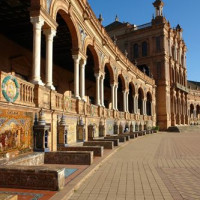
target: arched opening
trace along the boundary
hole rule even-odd
[[[124,101],[123,91],[125,90],[125,84],[124,79],[122,75],[119,75],[118,78],[118,110],[122,112],[124,111],[123,105]]]
[[[135,95],[135,88],[133,84],[131,83],[129,83],[129,97],[128,95],[129,101],[128,100],[129,104],[129,112],[131,113],[135,113],[135,101],[134,103]]]
[[[69,17],[64,11],[60,10],[59,10],[57,14],[56,21],[58,25],[57,30],[56,36],[55,36],[53,44],[53,62],[55,66],[59,66],[59,67],[56,71],[54,68],[53,78],[54,86],[59,93],[63,93],[66,91],[71,91],[73,95],[74,91],[74,62],[72,57],[72,53],[71,51],[73,47],[72,42],[72,37],[75,37],[75,35],[72,35],[68,25],[67,22],[66,18]]]
[[[145,65],[139,65],[137,66],[140,71],[141,71],[148,76],[151,76],[151,74],[150,70],[148,66],[144,64]]]
[[[111,91],[112,93],[111,89],[111,85],[113,82],[113,73],[110,65],[108,64],[106,64],[104,70],[105,68],[105,73],[104,88],[104,104],[106,108],[111,109],[112,109],[112,102]]]
[[[143,107],[144,97],[144,93],[141,87],[140,89],[139,87],[138,92],[138,108],[140,111],[140,115],[143,115],[144,114],[143,110],[144,112]]]
[[[190,118],[194,118],[194,105],[192,103],[190,106]]]
[[[148,92],[147,95],[147,100],[146,105],[147,115],[150,116],[152,115],[152,96],[150,92]]]
[[[142,56],[145,57],[148,55],[148,47],[147,42],[143,42],[142,45]]]
[[[97,62],[96,58],[97,56],[93,46],[89,45],[88,45],[86,53],[87,57],[87,61],[85,69],[85,82],[86,96],[88,96],[91,104],[95,104],[96,102],[96,83],[95,72],[96,74],[95,66],[97,66],[96,62]]]
[[[135,45],[134,43],[133,50],[133,56],[134,58],[138,58],[139,56],[139,47],[137,43]]]
[[[199,120],[200,109],[200,106],[198,105],[197,104],[196,111],[196,115]]]

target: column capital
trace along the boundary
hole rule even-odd
[[[46,37],[50,37],[52,39],[54,39],[52,38],[56,36],[56,30],[52,28],[47,28],[49,29],[44,29],[43,32],[44,33]]]
[[[96,79],[100,78],[101,74],[100,73],[96,73],[93,75],[97,78]]]
[[[44,19],[40,16],[36,16],[34,17],[30,17],[30,20],[33,25],[37,25],[41,27],[40,28],[44,25]]]
[[[80,61],[81,57],[79,54],[75,54],[77,55],[72,55],[73,60],[77,62]]]

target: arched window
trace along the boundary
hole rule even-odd
[[[134,53],[133,51],[134,55],[134,58],[138,58],[139,56],[139,49],[138,44],[134,44],[134,48],[133,46]]]
[[[142,45],[142,56],[144,57],[148,55],[148,53],[147,50],[148,52],[148,47],[147,42],[143,42]]]

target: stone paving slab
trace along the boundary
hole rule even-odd
[[[194,133],[192,130],[184,133],[167,133],[148,135],[137,140],[132,140],[127,145],[120,149],[97,169],[95,173],[82,183],[78,190],[68,199],[73,200],[142,200],[191,200],[200,199],[200,131],[196,129]]]

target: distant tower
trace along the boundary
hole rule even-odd
[[[163,12],[164,2],[161,0],[156,0],[153,4],[155,8],[155,13],[156,17],[158,17],[163,16]]]

